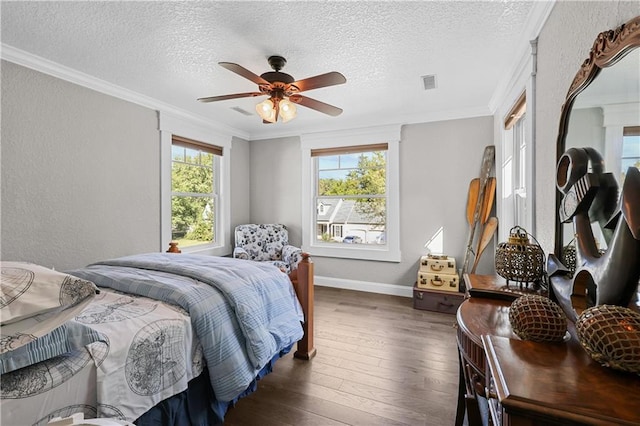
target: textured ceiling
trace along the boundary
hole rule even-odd
[[[392,123],[409,123],[464,116],[490,114],[492,98],[513,72],[517,61],[528,48],[529,29],[538,1],[441,1],[399,2],[340,1],[322,2],[301,1],[101,2],[19,2],[1,1],[1,40],[3,45],[27,52],[207,119],[241,131],[251,139],[255,139]],[[219,66],[217,62],[235,62],[257,74],[270,71],[266,58],[272,55],[282,55],[289,61],[283,70],[298,80],[331,71],[340,71],[347,79],[347,84],[304,92],[307,96],[343,108],[343,115],[331,117],[303,107],[298,107],[298,118],[287,123],[263,124],[255,112],[255,104],[265,98],[248,98],[205,104],[195,101],[201,97],[256,91],[253,83]],[[421,76],[435,73],[437,88],[424,91]],[[250,117],[235,111],[234,106],[249,111]]]

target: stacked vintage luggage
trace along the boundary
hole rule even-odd
[[[459,279],[457,271],[455,258],[444,255],[435,255],[429,254],[421,257],[418,275],[417,287],[427,289],[446,291],[458,292],[459,288],[458,283]]]
[[[416,286],[414,288],[414,308],[454,314],[465,296],[459,292],[459,276],[457,271],[455,258],[444,255],[439,255],[429,254],[421,257]]]

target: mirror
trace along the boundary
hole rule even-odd
[[[600,33],[596,39],[589,55],[574,78],[562,108],[557,145],[557,161],[561,158],[567,149],[589,147],[594,148],[603,157],[605,171],[612,172],[621,189],[626,169],[640,161],[640,48],[640,16],[629,21],[616,29]],[[562,224],[556,214],[556,228],[555,253],[558,258],[563,259],[563,248],[573,241],[573,223]],[[611,235],[597,222],[592,226],[599,249],[606,250]],[[556,212],[560,209],[562,195],[561,191],[556,191]]]

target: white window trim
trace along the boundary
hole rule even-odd
[[[401,135],[401,125],[391,125],[360,129],[305,134],[301,135],[302,195],[302,249],[314,256],[397,262],[401,261],[400,243],[399,178],[399,147]],[[374,144],[384,142],[388,143],[387,158],[387,215],[386,232],[387,244],[378,246],[370,245],[351,245],[347,247],[338,247],[318,243],[311,230],[315,229],[314,215],[312,210],[314,194],[314,187],[315,177],[311,150],[315,149]]]
[[[220,256],[230,255],[232,251],[230,228],[230,174],[232,135],[222,133],[217,129],[207,126],[200,122],[196,122],[164,112],[160,112],[159,119],[159,127],[161,138],[161,153],[160,157],[161,165],[161,212],[160,216],[161,234],[161,251],[168,249],[171,238],[171,169],[172,159],[171,155],[172,135],[176,135],[221,147],[223,148],[223,156],[219,158],[218,189],[218,216],[215,221],[215,228],[216,242],[183,248],[179,246],[183,253],[193,253]]]
[[[535,164],[536,141],[535,134],[535,84],[537,45],[537,40],[530,42],[531,47],[522,58],[517,70],[512,77],[508,90],[495,114],[495,128],[498,139],[496,144],[497,148],[496,157],[497,193],[502,195],[496,198],[496,211],[501,221],[498,231],[498,241],[507,241],[511,226],[518,225],[524,228],[532,235],[536,234],[534,215],[536,209]],[[513,132],[515,127],[509,130],[504,129],[504,118],[522,93],[524,88],[526,96],[526,119],[525,124],[526,154],[525,162],[526,166],[525,186],[527,195],[527,209],[525,223],[511,224],[509,218],[513,213],[505,203],[503,197],[508,188],[502,188],[505,183],[503,167],[507,162],[505,143],[514,144],[515,138],[506,135]],[[512,167],[512,183],[516,182],[514,174],[517,168]],[[513,150],[513,156],[518,155],[517,150]],[[509,190],[514,191],[515,187]]]

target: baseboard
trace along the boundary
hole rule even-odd
[[[413,288],[408,286],[371,282],[320,276],[315,276],[314,281],[315,285],[329,287],[367,292],[391,295],[413,298]]]

